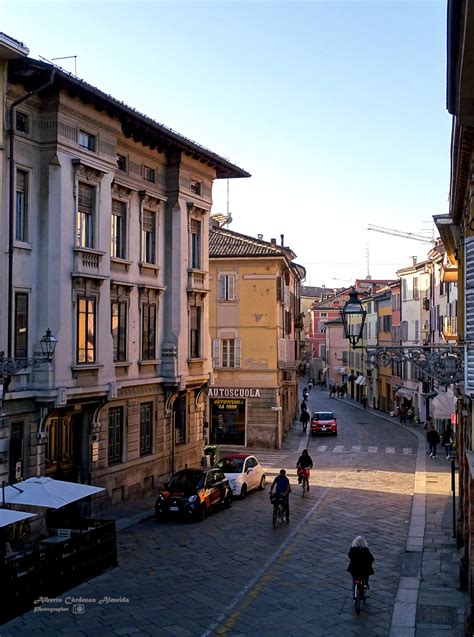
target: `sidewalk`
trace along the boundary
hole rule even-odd
[[[410,523],[405,551],[405,556],[392,618],[390,637],[464,637],[464,614],[469,598],[467,593],[459,590],[459,553],[453,533],[452,514],[451,463],[447,461],[442,446],[436,460],[427,456],[425,434],[422,426],[400,425],[396,418],[368,407],[365,411],[362,405],[348,399],[335,399],[354,408],[373,414],[381,420],[404,428],[417,438],[418,443],[414,492]],[[122,531],[154,515],[154,503],[157,495],[153,494],[142,499],[110,505],[101,511],[100,518],[115,519],[117,530]],[[296,426],[288,432],[281,451],[295,450],[302,441]]]

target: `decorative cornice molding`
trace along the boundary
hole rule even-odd
[[[84,178],[89,181],[99,181],[106,175],[108,171],[87,163],[81,158],[73,158],[72,163],[77,175]]]
[[[160,210],[161,204],[162,202],[166,202],[168,200],[165,196],[155,193],[150,193],[145,190],[139,190],[138,193],[141,202],[142,208],[144,207],[148,209],[156,210]]]
[[[123,184],[119,183],[115,179],[112,183],[112,194],[124,199],[128,199],[134,191],[132,188]]]
[[[204,216],[210,212],[211,211],[198,206],[192,201],[186,201],[187,210],[189,215]]]

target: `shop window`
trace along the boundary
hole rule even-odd
[[[178,398],[174,403],[173,408],[174,418],[175,440],[175,444],[186,444],[187,428],[187,412],[186,397],[184,396]]]

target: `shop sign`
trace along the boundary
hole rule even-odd
[[[226,388],[210,387],[209,390],[208,396],[214,398],[255,398],[260,397],[260,389],[250,388]]]
[[[22,463],[21,461],[17,461],[15,467],[15,476],[16,480],[20,480],[22,476]]]
[[[96,463],[99,459],[99,442],[97,441],[93,441],[91,445],[92,446],[91,453],[91,461]]]

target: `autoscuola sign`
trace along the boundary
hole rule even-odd
[[[260,389],[252,388],[226,388],[210,387],[208,391],[208,396],[214,398],[256,398],[261,396]]]

